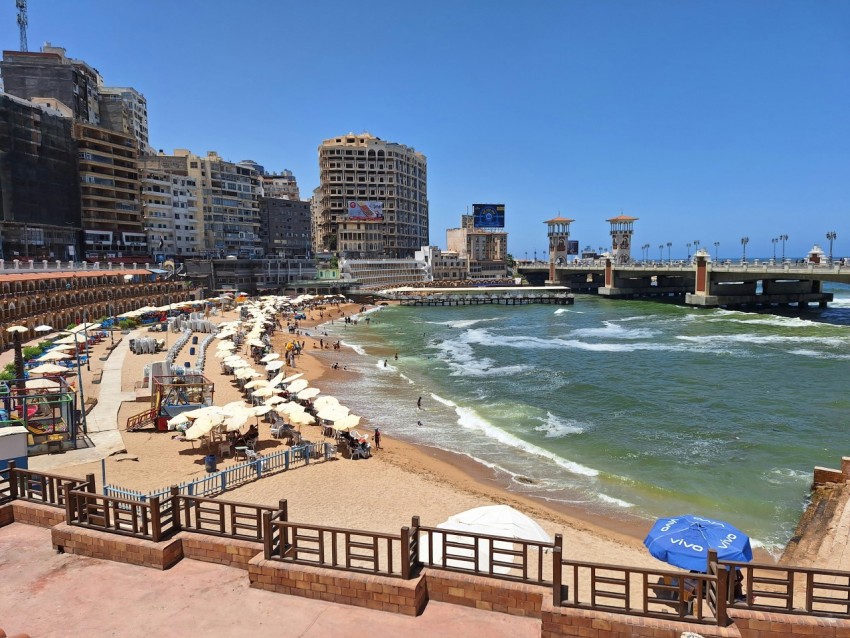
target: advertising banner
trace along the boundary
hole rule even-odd
[[[567,254],[570,255],[578,255],[579,246],[579,242],[575,240],[568,241]]]
[[[383,212],[383,202],[377,201],[348,201],[348,216],[349,220],[362,221],[383,221],[384,217]]]
[[[473,204],[473,224],[474,228],[504,228],[505,224],[505,205],[501,204]]]

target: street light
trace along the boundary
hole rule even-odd
[[[77,373],[78,390],[80,397],[80,408],[83,431],[84,434],[87,434],[87,425],[84,392],[81,363],[80,365],[79,355],[76,351],[78,333],[67,330],[54,330],[54,332],[74,337],[75,354],[76,354],[75,358]],[[87,352],[88,352],[88,340],[85,336]]]
[[[746,245],[747,245],[749,241],[749,237],[746,236],[741,238],[741,242],[743,250],[742,263],[743,264],[747,263],[746,262]]]
[[[785,262],[785,243],[789,238],[790,237],[786,234],[781,234],[778,239],[782,242],[782,259],[783,265]]]
[[[667,242],[666,247],[667,245],[668,251],[668,264],[672,264],[671,253],[672,242]]]
[[[649,256],[648,252],[651,244],[647,243],[642,246],[644,253],[644,261],[648,261],[649,260]]]
[[[689,241],[687,244],[686,242],[687,250],[687,259],[689,262],[690,258],[690,249],[692,244]]]
[[[699,245],[700,245],[700,241],[699,240],[695,240],[693,241],[694,249],[694,250],[695,255],[698,251]]]
[[[720,243],[719,241],[715,241],[714,243],[715,251],[715,263],[719,262],[718,257],[718,251]]]
[[[112,292],[108,290],[107,294],[109,315],[110,320],[110,340],[112,345],[114,345],[114,309],[112,301]]]
[[[829,242],[829,262],[831,266],[833,262],[833,242],[837,237],[837,233],[834,231],[830,231],[826,233],[826,237]]]
[[[664,246],[665,245],[661,244],[659,246],[660,253],[660,257],[659,262],[663,264],[663,250]]]
[[[774,237],[771,241],[773,245],[773,259],[774,263],[776,259],[776,245],[779,241],[779,239]]]

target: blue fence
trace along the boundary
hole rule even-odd
[[[190,496],[212,496],[273,474],[303,465],[309,464],[311,460],[321,459],[327,461],[334,457],[335,447],[327,442],[297,446],[233,466],[198,479],[181,483],[177,485],[180,494]],[[171,486],[146,493],[136,490],[104,484],[103,495],[124,498],[146,502],[152,497],[165,497],[171,494]]]

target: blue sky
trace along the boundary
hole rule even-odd
[[[547,243],[543,221],[559,214],[574,218],[572,238],[594,247],[609,245],[606,219],[622,212],[638,218],[633,246],[673,243],[673,256],[686,255],[686,242],[720,243],[719,257],[741,257],[741,236],[749,236],[748,256],[771,256],[773,236],[788,234],[787,254],[800,256],[815,243],[826,246],[825,232],[836,231],[835,254],[850,256],[850,1],[755,1],[461,1],[395,2],[160,0],[117,2],[106,0],[29,0],[29,48],[35,52],[47,40],[99,69],[108,85],[133,86],[147,96],[152,146],[164,149],[216,150],[229,160],[254,159],[270,170],[292,169],[306,198],[318,183],[317,147],[322,139],[366,130],[382,138],[415,147],[428,157],[431,243],[445,247],[445,233],[473,203],[505,203],[510,252],[520,258],[544,253]],[[1,0],[0,47],[18,48],[14,0]]]

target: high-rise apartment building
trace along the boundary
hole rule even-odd
[[[100,89],[103,80],[98,71],[84,62],[67,57],[65,49],[60,47],[54,47],[47,43],[42,48],[41,52],[4,51],[0,68],[6,93],[28,100],[38,97],[49,97],[57,99],[70,108],[76,120],[95,125],[100,125],[99,102]]]
[[[200,214],[198,208],[198,188],[194,178],[188,176],[187,159],[162,155],[148,156],[139,158],[139,170],[142,189],[142,210],[149,252],[157,256],[182,258],[195,256],[203,251]]]
[[[0,92],[0,239],[0,259],[74,259],[78,257],[81,228],[80,183],[77,161],[77,146],[72,135],[72,120],[61,112],[43,104],[37,104]]]
[[[297,258],[306,259],[312,253],[312,241],[310,203],[301,201],[278,198],[262,197],[259,202],[260,218],[260,237],[263,247],[264,254],[284,257],[292,259]]]
[[[140,93],[131,87],[100,87],[100,96],[99,100],[102,125],[113,130],[131,135],[136,139],[139,152],[145,154],[150,154],[148,127],[148,119],[146,98]]]
[[[140,184],[137,166],[136,138],[97,126],[76,122],[74,126],[74,135],[78,148],[82,218],[84,232],[84,248],[87,258],[114,258],[132,256],[142,256],[147,254],[147,237],[143,228],[139,198]]]
[[[316,198],[314,227],[317,231],[314,240],[317,249],[339,252],[352,257],[368,258],[385,256],[398,258],[413,257],[416,250],[429,243],[427,187],[427,161],[424,155],[405,145],[385,141],[368,133],[350,134],[325,140],[319,145],[320,187]]]
[[[262,174],[262,180],[263,196],[271,198],[291,200],[300,200],[300,194],[296,179],[292,172],[288,170],[284,170],[278,174],[270,174],[266,173]]]
[[[212,256],[230,256],[251,257],[261,255],[263,251],[259,235],[260,222],[259,205],[260,186],[258,173],[249,163],[235,163],[224,160],[216,152],[210,151],[204,157],[196,155],[187,150],[176,149],[174,155],[186,159],[188,176],[194,179],[198,189],[200,213],[198,229],[203,253]]]

